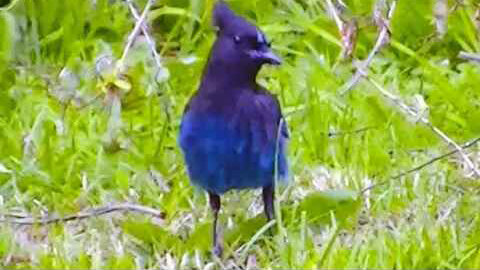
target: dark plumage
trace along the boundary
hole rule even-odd
[[[255,82],[256,75],[264,63],[279,65],[281,60],[273,54],[264,35],[258,28],[241,17],[234,14],[224,2],[220,1],[216,5],[213,12],[214,23],[218,28],[217,38],[214,44],[202,76],[200,87],[190,100],[185,109],[180,129],[179,143],[183,152],[191,182],[207,191],[214,214],[214,253],[218,255],[222,254],[222,243],[217,242],[217,218],[220,207],[220,195],[232,189],[257,188],[262,187],[267,219],[273,218],[274,176],[276,171],[281,180],[286,178],[288,165],[285,155],[286,141],[288,134],[278,102],[274,96]]]

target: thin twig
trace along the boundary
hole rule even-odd
[[[353,130],[347,131],[329,132],[325,134],[327,134],[329,138],[335,137],[348,135],[353,134],[357,134],[365,132],[369,130],[379,128],[376,126],[369,126],[365,127]]]
[[[338,28],[341,34],[344,30],[344,24],[340,17],[336,8],[331,1],[332,0],[327,0],[327,7],[329,11],[329,12],[334,19]]]
[[[128,203],[122,203],[120,204],[112,205],[95,208],[84,211],[74,214],[63,217],[37,217],[11,218],[0,218],[0,223],[8,223],[22,225],[30,225],[39,224],[44,225],[53,223],[73,221],[74,220],[81,220],[106,214],[118,211],[123,211],[136,212],[162,218],[164,218],[164,213],[155,209],[146,206]],[[0,216],[12,216],[14,215],[6,213],[8,214],[0,214]]]
[[[423,116],[419,116],[418,113],[406,104],[399,98],[389,92],[385,89],[378,83],[374,80],[371,77],[367,76],[368,81],[374,85],[384,96],[391,100],[405,112],[410,115],[416,118],[421,122],[428,127],[438,136],[450,146],[453,146],[457,151],[470,169],[480,178],[480,172],[464,151],[462,149],[454,140],[450,138],[441,130],[435,126],[429,121],[427,117]]]
[[[147,42],[149,46],[153,56],[156,64],[159,70],[163,70],[163,66],[161,62],[161,58],[156,49],[155,41],[154,40],[149,33],[147,28],[145,24],[141,23],[141,30],[146,39]],[[133,16],[137,23],[141,20],[141,16],[138,13],[131,0],[126,0],[126,1]]]
[[[428,166],[438,161],[448,157],[455,154],[459,152],[459,151],[460,150],[456,149],[436,157],[420,165],[408,170],[398,174],[392,177],[388,180],[383,181],[370,185],[366,187],[360,191],[360,194],[363,194],[369,190],[370,190],[378,186],[383,185],[391,181],[391,180],[395,180],[412,173],[420,170],[427,166]],[[473,146],[479,142],[480,142],[480,138],[476,138],[476,139],[461,146],[462,149],[466,149]]]
[[[22,213],[7,213],[3,214],[1,214],[1,215],[11,218],[13,218],[20,219],[26,218],[30,217],[26,214]]]
[[[369,54],[366,60],[359,64],[356,72],[351,79],[340,93],[342,95],[344,95],[354,88],[354,87],[360,80],[360,79],[366,75],[368,67],[377,53],[378,53],[381,48],[389,42],[390,36],[390,21],[393,15],[396,5],[396,1],[392,1],[392,2],[388,11],[386,19],[382,20],[383,22],[379,25],[380,29],[379,35],[373,48]]]
[[[128,53],[133,44],[133,43],[140,31],[142,27],[145,27],[143,25],[147,16],[148,11],[149,11],[152,4],[153,4],[154,0],[149,0],[146,4],[144,9],[139,19],[138,19],[134,28],[128,37],[126,46],[125,47],[121,58],[119,62],[119,63],[123,64]]]
[[[461,51],[458,56],[459,58],[475,62],[480,63],[480,54],[470,53],[466,53],[468,52]]]
[[[340,12],[337,7],[333,4],[331,0],[327,0],[327,8],[329,13],[333,18],[336,24],[342,39],[342,47],[341,58],[345,59],[346,58],[350,57],[353,53],[355,49],[356,44],[357,28],[357,24],[355,19],[343,21],[340,15]]]
[[[436,29],[437,35],[441,38],[446,34],[447,30],[448,12],[449,14],[448,5],[448,1],[446,0],[436,0],[434,7],[434,13]]]

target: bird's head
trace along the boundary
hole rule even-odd
[[[218,1],[214,7],[213,16],[214,25],[218,28],[217,39],[212,52],[213,56],[229,66],[239,66],[246,67],[250,66],[258,70],[263,64],[268,64],[277,65],[281,64],[281,59],[273,53],[267,40],[263,32],[254,25],[234,13],[224,1]]]

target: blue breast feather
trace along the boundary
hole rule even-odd
[[[285,148],[287,133],[286,127],[284,124],[278,141],[277,133],[278,124],[270,117],[263,117],[259,115],[253,117],[241,113],[225,115],[221,115],[205,112],[200,113],[190,110],[185,113],[181,124],[179,142],[185,158],[189,175],[192,183],[210,192],[221,194],[231,189],[257,188],[272,184],[275,172],[275,165],[280,180],[286,179],[288,167],[285,155]],[[277,161],[273,158],[277,153]]]

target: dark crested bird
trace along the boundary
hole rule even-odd
[[[208,192],[210,205],[214,215],[213,230],[213,253],[220,256],[224,245],[219,241],[217,221],[221,205],[220,195],[232,189],[262,188],[265,214],[269,221],[274,215],[274,179],[285,179],[288,171],[285,150],[288,133],[277,98],[256,83],[256,76],[263,64],[279,65],[282,61],[272,51],[264,34],[255,26],[233,12],[224,1],[218,1],[215,6],[213,12],[214,25],[218,28],[216,39],[203,72],[199,89],[192,97],[186,106],[180,128],[179,143],[182,150],[192,184],[199,186]]]

